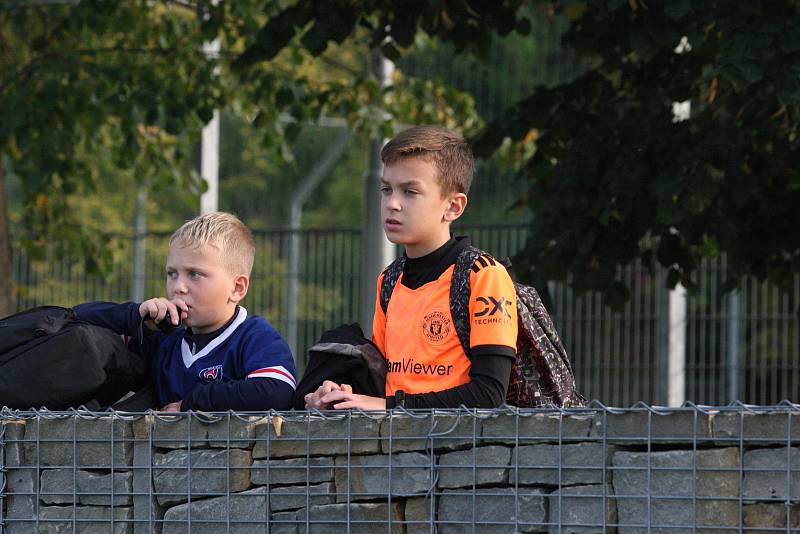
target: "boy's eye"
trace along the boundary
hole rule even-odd
[[[190,273],[190,277],[194,279],[197,279],[201,277],[202,275],[203,274],[197,271],[191,271]]]
[[[388,194],[391,192],[391,188],[389,186],[385,186],[385,185],[380,187],[380,192],[384,194]]]
[[[405,192],[408,195],[414,195],[418,194],[418,191],[414,189],[406,189]]]
[[[177,277],[177,273],[174,271],[167,271],[167,278],[170,279],[174,279]]]

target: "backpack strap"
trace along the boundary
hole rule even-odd
[[[406,258],[404,254],[391,263],[383,272],[383,276],[380,291],[380,304],[384,314],[386,315],[388,308],[389,301],[399,278],[403,271],[406,263]]]
[[[470,280],[470,273],[478,258],[489,254],[469,244],[459,255],[455,264],[450,289],[450,308],[456,332],[465,354],[469,357],[470,343],[469,305],[471,289]],[[395,286],[406,264],[406,256],[401,256],[393,262],[384,270],[380,293],[380,304],[385,315],[388,309],[388,304]]]
[[[470,280],[470,273],[479,256],[488,255],[483,251],[471,245],[465,248],[459,255],[454,268],[450,289],[450,307],[455,329],[465,354],[469,357],[470,352],[470,334],[469,305],[471,289]]]

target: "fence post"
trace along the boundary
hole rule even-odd
[[[687,311],[686,290],[683,285],[679,284],[669,292],[668,311],[668,322],[669,326],[668,333],[668,406],[680,406],[686,399],[685,376]]]
[[[741,306],[741,297],[738,290],[732,290],[727,297],[727,307],[728,311],[727,326],[727,347],[726,356],[727,362],[728,400],[731,402],[738,401],[741,393],[739,385],[740,365],[739,357],[740,351],[740,328]]]
[[[145,211],[147,199],[148,181],[140,185],[137,193],[134,220],[133,261],[133,275],[131,291],[131,300],[135,302],[143,302],[145,294],[146,266],[145,267],[146,255],[145,241],[147,228]]]
[[[366,337],[371,337],[372,318],[374,313],[375,291],[375,281],[381,270],[394,259],[394,248],[385,235],[381,224],[379,183],[382,176],[383,168],[380,153],[384,143],[383,139],[377,137],[370,141],[369,170],[365,180],[364,196],[365,200],[361,279],[361,325]],[[377,77],[382,88],[390,85],[392,73],[394,69],[393,63],[382,56],[379,50],[373,50],[371,54],[371,63],[373,74]]]
[[[288,274],[286,320],[287,341],[293,354],[298,358],[298,350],[297,306],[299,295],[299,274],[301,239],[300,232],[301,228],[303,205],[319,184],[322,178],[329,174],[344,153],[352,138],[352,132],[347,130],[324,155],[304,178],[302,182],[294,192],[290,204],[290,219],[289,223],[290,235],[288,257]]]

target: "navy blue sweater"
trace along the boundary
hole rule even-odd
[[[138,303],[92,302],[76,306],[74,310],[80,319],[90,323],[106,327],[131,338],[130,348],[150,359],[153,381],[161,406],[181,400],[181,410],[224,411],[262,411],[270,409],[283,410],[289,408],[296,383],[294,361],[288,346],[278,332],[261,316],[249,316],[244,308],[238,307],[230,321],[215,333],[201,335],[193,334],[190,329],[182,327],[167,335],[159,331],[152,331],[143,325]]]

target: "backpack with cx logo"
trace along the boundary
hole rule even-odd
[[[562,407],[579,407],[585,405],[585,398],[576,391],[574,375],[568,355],[549,315],[535,288],[514,282],[517,297],[518,331],[516,359],[512,368],[506,400],[507,404],[520,407],[557,406]],[[491,263],[497,261],[488,254],[472,246],[468,246],[460,254],[455,265],[450,290],[450,307],[456,332],[465,353],[469,355],[470,325],[469,317],[470,283],[470,271],[481,256]],[[406,259],[403,255],[385,269],[380,292],[380,304],[385,314],[394,288],[405,266]],[[487,308],[501,307],[504,303],[486,302]],[[507,269],[511,263],[501,262]]]

